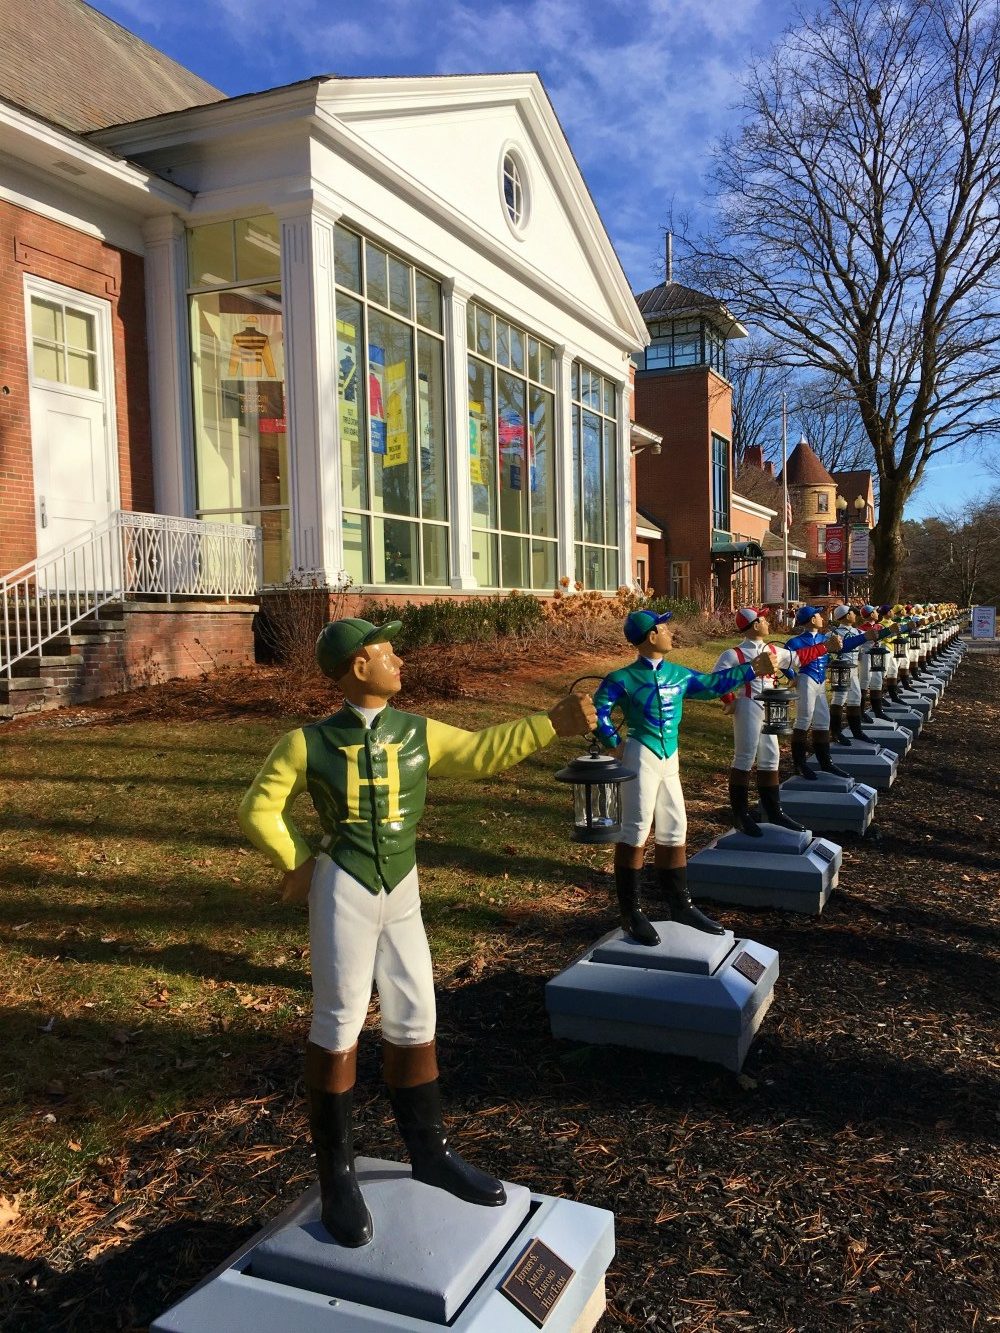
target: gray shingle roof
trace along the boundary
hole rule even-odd
[[[662,317],[673,318],[686,313],[724,314],[728,317],[725,305],[716,298],[676,282],[664,282],[635,296],[638,306],[645,319],[649,320]]]
[[[5,99],[42,118],[77,134],[178,109],[223,100],[225,94],[81,0],[0,0],[0,88]]]

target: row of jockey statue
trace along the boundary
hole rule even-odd
[[[593,698],[571,692],[548,712],[471,733],[390,706],[401,687],[400,661],[391,644],[402,626],[348,618],[325,625],[317,645],[317,663],[343,694],[343,707],[326,719],[289,732],[276,744],[239,808],[244,831],[283,873],[283,899],[309,905],[314,1007],[305,1063],[310,1123],[321,1185],[321,1221],[341,1246],[362,1247],[373,1239],[373,1222],[355,1176],[353,1137],[353,1100],[359,1039],[375,984],[380,996],[384,1076],[397,1125],[409,1152],[413,1178],[481,1207],[504,1205],[504,1185],[458,1156],[444,1132],[435,1045],[435,1005],[431,959],[421,916],[415,850],[429,776],[482,779],[516,764],[557,737],[590,732],[630,770],[622,787],[621,833],[615,830],[614,874],[620,921],[630,941],[655,947],[660,937],[639,904],[640,876],[648,834],[655,831],[655,874],[672,921],[720,937],[725,929],[693,905],[687,883],[687,821],[678,763],[678,731],[685,696],[720,697],[733,719],[735,747],[729,793],[738,830],[760,834],[747,797],[753,767],[766,822],[794,831],[801,827],[783,813],[779,797],[778,740],[765,723],[765,705],[779,669],[794,680],[798,703],[791,750],[798,774],[814,776],[806,761],[809,739],[821,768],[836,774],[829,750],[845,724],[858,737],[867,689],[873,714],[882,716],[882,694],[921,672],[927,656],[955,633],[951,607],[834,607],[826,625],[820,608],[804,605],[795,616],[798,633],[784,645],[772,643],[765,614],[749,607],[736,613],[742,642],[722,653],[712,673],[699,673],[666,660],[674,644],[670,611],[633,610],[623,626],[636,660],[604,677]],[[308,790],[323,831],[315,852],[291,819],[292,802]],[[831,705],[825,695],[828,662],[836,674]],[[895,639],[893,653],[880,652],[880,642]]]

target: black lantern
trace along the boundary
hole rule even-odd
[[[929,627],[925,626],[920,632],[920,642],[925,652],[929,647],[931,639],[931,633]]]
[[[874,642],[869,649],[869,664],[871,672],[878,674],[884,673],[888,654],[887,648],[880,642]]]
[[[919,651],[921,642],[919,631],[915,628],[912,628],[909,633],[909,648],[912,650]]]
[[[793,691],[779,687],[764,687],[760,696],[764,709],[764,723],[762,727],[762,734],[778,736],[791,734],[792,728],[789,709],[795,697]]]
[[[574,826],[572,841],[594,844],[618,842],[622,833],[621,812],[621,785],[636,778],[636,773],[619,763],[614,756],[603,753],[595,736],[587,754],[577,758],[555,774],[557,780],[572,784],[574,796]]]
[[[901,634],[893,639],[894,647],[894,655],[897,660],[903,662],[908,661],[907,641],[906,637]]]
[[[829,659],[828,673],[831,687],[834,691],[843,691],[849,688],[853,668],[851,662],[839,656],[834,656]]]

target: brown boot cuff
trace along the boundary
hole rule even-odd
[[[780,775],[778,771],[768,771],[757,769],[757,785],[759,790],[774,788],[778,788],[780,784]]]
[[[383,1040],[382,1044],[384,1077],[387,1085],[392,1089],[416,1087],[434,1081],[438,1076],[435,1041],[415,1046],[398,1046]]]
[[[330,1093],[342,1093],[352,1088],[356,1081],[357,1045],[345,1051],[332,1052],[310,1042],[306,1045],[305,1068],[305,1080],[307,1087]]]
[[[749,788],[751,780],[751,774],[749,770],[742,770],[732,767],[729,772],[729,781],[732,786]]]

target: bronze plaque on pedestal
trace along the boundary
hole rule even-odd
[[[733,970],[738,972],[755,985],[763,975],[766,969],[762,963],[744,950],[732,964]]]
[[[543,1327],[557,1302],[574,1275],[574,1270],[537,1238],[529,1243],[499,1288],[509,1300],[539,1328]]]

